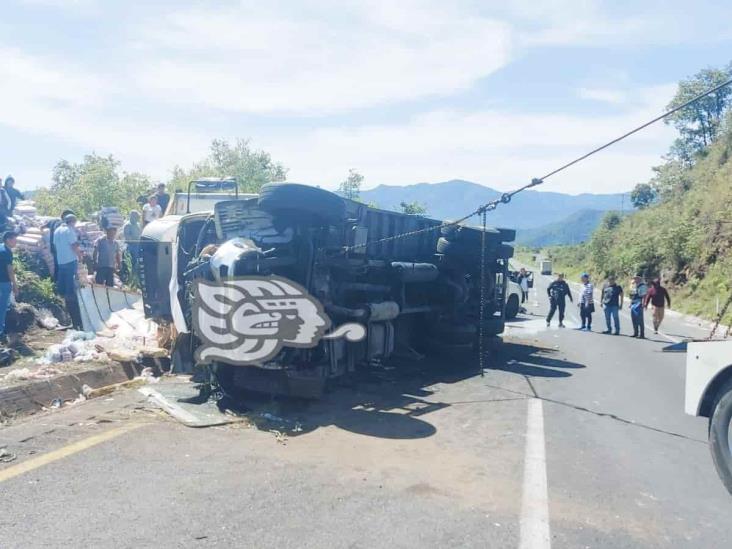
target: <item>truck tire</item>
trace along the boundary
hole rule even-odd
[[[732,378],[723,385],[718,393],[719,397],[713,409],[713,413],[710,420],[709,437],[709,444],[713,460],[719,476],[728,491],[732,494],[732,449],[730,445],[730,430],[732,419]]]
[[[518,314],[520,306],[519,299],[517,295],[511,294],[508,299],[505,308],[505,318],[508,320],[512,320],[516,318]]]
[[[281,210],[287,210],[304,214],[308,214],[322,219],[332,224],[337,224],[346,220],[346,208],[344,200],[336,194],[319,188],[306,185],[291,183],[272,183],[262,186],[258,201],[258,207],[268,212],[275,212]]]

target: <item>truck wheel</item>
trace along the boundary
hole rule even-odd
[[[506,304],[505,311],[505,317],[507,320],[511,320],[515,319],[519,311],[520,305],[518,296],[514,294],[511,294]]]
[[[336,224],[342,222],[346,219],[346,209],[344,199],[333,193],[313,186],[291,183],[274,183],[264,185],[261,189],[257,205],[263,210],[270,212],[275,212],[279,210],[288,210],[300,213],[309,214],[320,218],[330,223]]]
[[[727,490],[732,494],[732,449],[730,437],[730,430],[732,426],[732,378],[722,388],[719,393],[720,397],[715,406],[713,414],[710,420],[709,443],[714,463],[718,473]]]

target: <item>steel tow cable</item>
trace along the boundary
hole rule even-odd
[[[340,252],[345,254],[353,250],[410,237],[458,225],[477,215],[483,215],[483,230],[481,256],[481,278],[484,277],[485,232],[486,228],[485,216],[487,212],[495,210],[500,204],[508,204],[514,196],[526,190],[544,183],[549,178],[650,126],[662,120],[684,108],[717,91],[732,84],[732,78],[705,91],[650,120],[572,160],[551,171],[539,178],[534,178],[528,183],[512,191],[503,193],[500,198],[493,200],[482,205],[475,210],[457,220],[446,222],[432,226],[350,246],[342,247]],[[715,321],[714,327],[708,339],[712,338],[732,301],[732,293]],[[481,308],[484,300],[483,280],[481,281]],[[482,336],[481,338],[481,373],[482,369]],[[480,324],[480,331],[483,327],[483,319],[481,315]],[[725,337],[729,336],[731,325]]]
[[[503,193],[499,198],[486,203],[482,205],[473,211],[457,220],[445,222],[440,224],[379,239],[355,245],[342,247],[340,251],[344,253],[374,245],[414,236],[461,224],[476,215],[480,215],[486,212],[495,210],[501,204],[508,204],[515,195],[533,187],[543,184],[545,180],[601,151],[662,120],[680,110],[721,89],[732,84],[732,78],[701,93],[689,100],[638,126],[614,139],[551,171],[539,178],[534,178],[528,183],[512,191]]]

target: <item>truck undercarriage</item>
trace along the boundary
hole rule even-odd
[[[267,184],[258,197],[217,202],[213,211],[165,218],[147,227],[143,233],[140,274],[147,317],[173,325],[178,334],[172,357],[175,370],[191,371],[195,361],[193,357],[201,342],[193,321],[196,281],[224,282],[250,276],[266,277],[274,275],[296,283],[320,303],[334,325],[349,322],[364,325],[366,336],[361,340],[323,339],[311,348],[284,347],[273,359],[244,367],[214,360],[209,366],[221,387],[318,398],[328,382],[365,368],[379,367],[392,358],[416,360],[437,350],[476,349],[478,339],[481,296],[481,230],[463,226],[444,226],[440,221],[373,208],[317,188],[293,184]],[[491,228],[485,234],[485,274],[483,331],[487,338],[503,332],[508,260],[512,255],[513,230]]]

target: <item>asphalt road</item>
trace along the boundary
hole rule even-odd
[[[476,374],[475,364],[465,357],[445,356],[426,365],[389,371],[333,392],[316,404],[256,401],[253,417],[271,420],[198,429],[187,428],[150,406],[139,392],[128,391],[23,421],[0,430],[0,444],[18,458],[0,465],[0,547],[526,547],[732,547],[732,500],[716,477],[706,444],[706,420],[683,415],[683,354],[662,353],[670,338],[704,335],[699,328],[678,318],[668,318],[662,335],[643,341],[599,334],[603,323],[595,319],[595,333],[578,332],[578,310],[570,305],[566,328],[545,328],[545,279],[529,298],[528,309],[507,331],[504,348],[492,358],[483,378]],[[624,335],[630,332],[630,319],[622,317]]]

